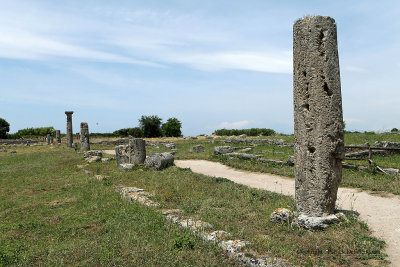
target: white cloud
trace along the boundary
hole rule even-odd
[[[271,47],[266,48],[267,43],[259,44],[253,40],[243,38],[240,33],[227,26],[217,24],[209,18],[169,10],[165,11],[142,8],[133,9],[119,8],[115,6],[101,6],[94,8],[82,6],[82,10],[78,9],[68,13],[63,12],[62,6],[46,5],[32,5],[28,2],[23,3],[10,1],[4,10],[0,10],[0,57],[7,58],[35,60],[56,60],[68,58],[90,61],[95,61],[134,64],[157,67],[167,64],[180,64],[191,68],[208,71],[233,70],[242,70],[279,73],[290,73],[292,69],[291,52]],[[26,11],[21,15],[21,7]]]
[[[242,120],[244,121],[228,122],[222,122],[215,128],[219,129],[223,128],[228,129],[242,129],[242,128],[250,123],[248,120]]]
[[[87,48],[69,44],[64,42],[52,39],[45,36],[41,36],[37,34],[33,34],[23,31],[11,30],[0,28],[0,57],[6,58],[27,59],[34,59],[41,60],[52,57],[57,57],[76,58],[88,60],[99,61],[123,63],[136,64],[152,66],[159,66],[161,65],[146,61],[138,60],[127,57],[105,52],[98,51]]]
[[[244,70],[277,73],[292,73],[292,63],[291,56],[287,56],[286,53],[278,51],[275,54],[263,52],[243,51],[223,52],[218,50],[218,52],[183,54],[170,55],[170,57],[165,59],[170,62],[186,64],[194,68],[209,71],[232,70]]]

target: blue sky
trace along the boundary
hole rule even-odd
[[[344,116],[348,130],[389,130],[394,127],[400,128],[400,86],[398,80],[400,72],[400,1],[269,1],[265,0],[233,1],[182,1],[122,1],[0,0],[0,115],[11,124],[11,133],[26,127],[53,126],[65,133],[66,110],[74,110],[73,126],[76,133],[80,122],[87,121],[91,132],[111,132],[118,129],[137,126],[140,115],[158,115],[166,121],[169,117],[176,117],[183,122],[183,135],[207,134],[218,128],[240,128],[263,127],[286,133],[293,133],[292,27],[295,20],[306,15],[325,15],[333,17],[337,22]]]

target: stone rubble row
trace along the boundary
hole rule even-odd
[[[240,251],[249,243],[243,240],[223,240],[231,234],[223,230],[211,231],[207,229],[213,228],[211,224],[194,218],[182,215],[183,211],[179,209],[162,209],[162,214],[171,222],[180,226],[181,227],[189,229],[204,240],[214,242],[226,252],[246,266],[274,266],[278,267],[289,266],[286,260],[263,256],[265,257],[255,258],[249,257]],[[151,207],[160,207],[161,205],[148,197],[154,196],[140,188],[132,187],[126,187],[121,185],[116,188],[120,193],[123,198],[129,201],[136,201],[141,204]]]

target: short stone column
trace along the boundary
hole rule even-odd
[[[68,147],[72,148],[73,140],[73,136],[72,121],[72,117],[73,111],[66,111],[65,113],[67,117],[66,137],[67,139],[67,147]]]
[[[46,139],[47,144],[50,145],[51,143],[51,138],[50,134],[47,134]]]
[[[293,28],[294,92],[294,127],[295,149],[295,199],[298,212],[307,216],[319,217],[334,213],[338,187],[342,177],[342,160],[344,156],[344,141],[340,75],[337,42],[337,33],[335,20],[329,17],[319,16],[311,16],[296,21]]]
[[[81,150],[86,151],[90,150],[89,135],[88,123],[84,122],[81,122],[80,127],[80,134]]]
[[[56,130],[56,136],[57,144],[61,144],[61,137],[60,130]]]
[[[145,140],[138,138],[131,138],[133,139],[129,139],[129,145],[128,145],[130,152],[129,150],[129,154],[130,160],[129,158],[129,163],[138,164],[143,164],[146,158],[146,151],[145,144]]]

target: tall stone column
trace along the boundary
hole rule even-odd
[[[67,147],[73,148],[72,147],[73,139],[72,122],[72,117],[73,111],[66,111],[65,113],[67,116],[67,125],[66,129]]]
[[[60,130],[56,130],[56,136],[57,144],[61,144],[61,139]]]
[[[88,123],[84,122],[81,122],[80,127],[80,134],[81,150],[87,151],[90,150],[89,135]]]
[[[297,209],[302,215],[319,217],[334,213],[338,187],[342,177],[342,166],[341,162],[344,157],[344,141],[340,75],[337,42],[337,33],[335,20],[329,17],[319,16],[311,16],[296,21],[293,28],[294,91],[294,121],[295,155],[295,197]]]
[[[129,144],[128,146],[130,150],[129,153],[129,163],[138,164],[143,164],[146,158],[146,151],[145,144],[145,140],[137,138],[132,138],[134,139],[129,139]]]

